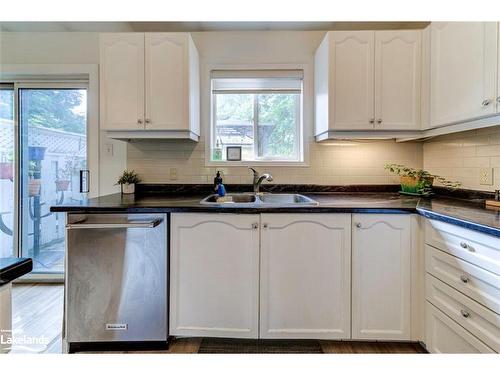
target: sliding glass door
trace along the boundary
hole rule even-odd
[[[65,230],[64,213],[50,213],[50,206],[58,204],[79,202],[83,197],[80,184],[80,171],[87,170],[87,87],[78,87],[59,84],[45,84],[41,85],[21,86],[18,89],[20,140],[20,242],[21,256],[33,258],[34,266],[34,273],[49,274],[60,274],[64,272],[65,239]]]
[[[34,269],[29,276],[38,279],[62,279],[65,255],[65,215],[61,213],[50,213],[50,206],[63,203],[68,204],[77,203],[86,197],[81,185],[81,172],[87,170],[88,141],[87,136],[87,101],[88,85],[84,82],[15,82],[11,83],[0,83],[0,257],[29,257],[33,259]]]
[[[16,255],[15,246],[16,239],[14,235],[15,211],[15,173],[14,158],[16,150],[15,143],[15,124],[14,85],[10,84],[0,84],[0,257],[12,257]]]

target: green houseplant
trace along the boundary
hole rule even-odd
[[[427,171],[420,169],[408,167],[400,164],[385,164],[384,168],[397,175],[400,176],[401,190],[405,193],[424,195],[428,195],[432,192],[432,188],[434,181],[438,181],[442,185],[447,188],[456,189],[461,186],[461,183],[456,181],[452,181],[440,176],[432,174]]]
[[[141,181],[137,173],[133,170],[129,171],[125,170],[119,178],[117,182],[117,184],[121,184],[121,190],[122,194],[131,194],[135,193],[135,184],[139,183]]]

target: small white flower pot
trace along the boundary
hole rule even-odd
[[[135,192],[135,184],[133,183],[131,184],[122,184],[121,186],[122,194],[134,194]]]

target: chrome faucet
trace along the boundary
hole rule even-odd
[[[249,167],[247,168],[253,172],[253,189],[254,193],[258,194],[259,192],[261,183],[265,180],[270,182],[274,180],[273,179],[272,175],[265,173],[259,176],[259,173],[253,168]]]

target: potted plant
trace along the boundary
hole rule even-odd
[[[387,170],[400,176],[401,189],[402,193],[422,195],[428,195],[432,193],[432,188],[434,181],[437,181],[447,188],[455,189],[461,186],[461,183],[456,181],[451,181],[441,176],[432,174],[425,170],[408,167],[400,164],[385,164],[384,168]]]
[[[56,184],[56,190],[59,191],[67,191],[70,183],[72,174],[73,174],[74,166],[73,160],[71,158],[67,158],[65,163],[64,168],[59,169],[57,178],[55,182]]]
[[[7,157],[3,157],[1,162],[0,163],[0,179],[10,180],[13,181],[13,159],[12,154],[8,153]]]
[[[131,194],[135,193],[135,184],[139,183],[141,181],[137,173],[133,170],[129,171],[125,170],[119,178],[117,182],[117,184],[121,184],[121,190],[122,194]]]
[[[30,197],[36,196],[40,195],[41,181],[40,177],[39,179],[40,174],[38,169],[37,162],[30,160],[29,163],[28,173],[29,177],[28,182],[28,193]]]

